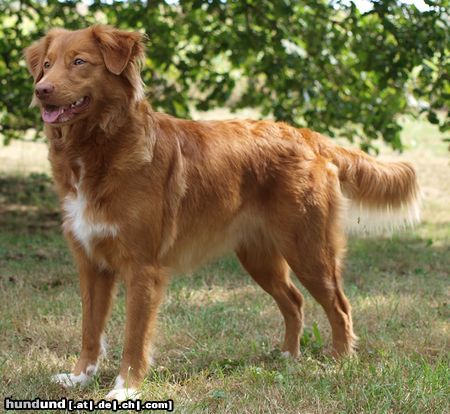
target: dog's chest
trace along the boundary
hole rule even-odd
[[[100,239],[117,236],[119,231],[118,225],[113,223],[107,222],[104,217],[104,213],[94,206],[84,185],[84,169],[82,163],[79,162],[80,169],[78,174],[72,173],[71,182],[73,190],[67,194],[63,202],[64,224],[64,229],[72,233],[73,237],[83,246],[88,255],[92,254],[94,243]]]

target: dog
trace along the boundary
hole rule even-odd
[[[136,396],[147,369],[155,321],[170,275],[188,271],[227,251],[234,251],[243,267],[257,283],[274,298],[284,318],[285,332],[282,350],[285,355],[297,358],[303,323],[303,296],[290,278],[290,269],[326,312],[332,331],[332,352],[336,357],[354,352],[356,337],[353,330],[351,307],[342,289],[341,270],[345,247],[345,213],[350,205],[358,208],[348,224],[361,227],[362,211],[386,214],[389,223],[394,211],[401,225],[418,221],[418,187],[415,171],[409,164],[400,162],[383,163],[359,150],[344,148],[318,133],[307,129],[298,129],[281,122],[248,120],[202,121],[182,120],[153,110],[145,98],[140,72],[144,58],[143,35],[97,24],[82,30],[53,29],[23,52],[27,66],[34,79],[34,95],[32,103],[40,108],[49,147],[49,158],[63,213],[63,230],[78,268],[83,311],[81,355],[72,372],[57,375],[52,379],[66,387],[87,383],[96,372],[102,349],[102,337],[112,305],[116,280],[122,279],[127,289],[125,338],[120,371],[107,398],[120,400]]]

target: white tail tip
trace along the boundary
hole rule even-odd
[[[413,200],[395,207],[389,206],[376,208],[371,206],[367,206],[362,203],[357,205],[353,200],[348,200],[348,207],[346,210],[345,225],[346,233],[367,236],[371,235],[392,234],[393,232],[414,226],[420,222],[420,204],[419,197]]]

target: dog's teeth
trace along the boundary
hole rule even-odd
[[[84,99],[85,98],[80,98],[80,99],[71,104],[71,108],[76,107],[82,104],[82,103]]]

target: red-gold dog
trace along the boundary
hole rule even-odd
[[[358,150],[343,149],[318,133],[271,121],[189,121],[154,112],[145,99],[139,69],[144,56],[142,38],[139,33],[125,32],[106,26],[95,26],[77,31],[55,29],[25,50],[26,62],[35,82],[34,102],[40,108],[49,142],[49,156],[64,215],[64,230],[79,269],[83,310],[81,355],[71,374],[58,374],[54,379],[66,386],[87,382],[97,370],[102,335],[109,315],[116,279],[122,278],[127,287],[125,341],[121,366],[114,389],[106,397],[120,399],[135,395],[147,369],[152,333],[159,306],[170,274],[191,269],[225,251],[234,250],[243,266],[257,283],[274,298],[284,318],[286,331],[282,351],[294,357],[298,356],[303,317],[301,293],[290,280],[289,267],[324,309],[331,325],[334,355],[351,354],[355,344],[350,305],[341,287],[341,264],[344,252],[343,215],[348,200],[359,207],[388,213],[395,210],[404,222],[417,220],[417,184],[413,167],[404,163],[382,163]],[[356,227],[360,217],[359,213],[353,218]]]

